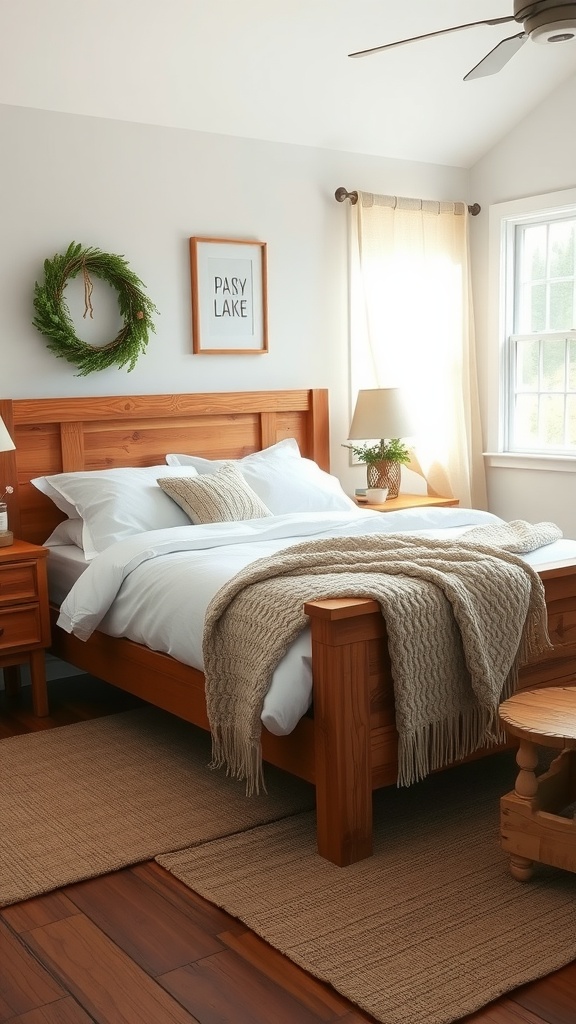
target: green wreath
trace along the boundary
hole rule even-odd
[[[73,241],[64,254],[58,254],[44,263],[45,280],[43,284],[35,283],[34,296],[35,317],[32,324],[49,339],[48,347],[57,356],[77,365],[81,376],[116,365],[121,368],[128,364],[128,372],[133,369],[140,354],[145,351],[150,331],[156,332],[151,315],[158,312],[154,304],[142,291],[142,282],[129,268],[123,256],[105,253],[95,248],[85,248]],[[92,285],[90,273],[106,281],[118,291],[118,305],[125,324],[115,338],[106,345],[96,348],[78,338],[64,295],[66,284],[81,272],[84,278],[85,298],[85,315],[93,316],[91,300]]]

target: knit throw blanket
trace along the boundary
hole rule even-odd
[[[207,609],[203,641],[207,707],[213,741],[213,764],[246,781],[247,793],[258,792],[262,782],[260,711],[275,668],[307,621],[303,602],[332,597],[366,597],[378,601],[385,619],[395,696],[396,725],[399,736],[398,785],[406,785],[500,737],[497,713],[499,702],[513,691],[519,666],[552,646],[549,639],[543,583],[535,570],[505,546],[525,551],[557,539],[562,533],[552,524],[517,523],[471,529],[456,542],[396,534],[349,536],[304,542],[248,565],[217,592]]]

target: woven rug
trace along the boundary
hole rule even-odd
[[[515,768],[512,755],[499,755],[431,777],[407,790],[388,789],[376,795],[376,851],[374,857],[347,868],[336,868],[314,853],[314,814],[306,813],[156,860],[196,892],[234,915],[296,963],[332,986],[384,1024],[445,1024],[470,1013],[513,988],[548,973],[576,958],[576,875],[542,867],[528,885],[513,880],[498,843],[499,796],[513,787]]]
[[[224,772],[209,770],[210,740],[205,732],[155,708],[143,708],[77,724],[0,740],[0,905],[4,906],[82,879],[94,877],[166,852],[215,839],[314,806],[312,787],[272,768],[266,772],[268,794],[258,798],[246,798],[242,784],[227,778]]]

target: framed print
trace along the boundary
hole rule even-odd
[[[258,354],[268,352],[266,243],[257,241],[192,237],[190,242],[192,305],[193,353],[198,354]]]

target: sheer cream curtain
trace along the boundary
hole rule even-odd
[[[351,207],[350,256],[351,284],[351,381],[353,401],[359,388],[399,386],[404,390],[415,428],[415,460],[412,468],[424,476],[429,493],[458,497],[462,506],[483,508],[487,505],[477,387],[474,334],[470,281],[467,206],[463,203],[438,203],[358,192],[358,202]]]

